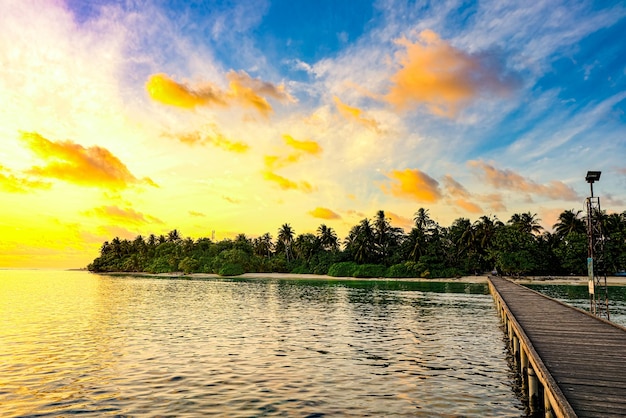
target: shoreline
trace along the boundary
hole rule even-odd
[[[181,272],[167,273],[121,272],[93,273],[94,274],[123,276],[124,275],[142,277],[169,278],[210,279],[235,279],[239,278],[250,279],[307,280],[350,281],[394,281],[417,282],[448,282],[461,283],[484,284],[488,283],[488,275],[470,276],[465,276],[457,278],[371,278],[337,277],[325,275],[285,273],[246,273],[236,276],[221,276],[217,274],[203,273],[199,273],[185,274]],[[504,276],[519,284],[535,284],[587,286],[589,280],[587,276],[528,276],[516,277]],[[607,286],[626,286],[626,277],[620,276],[609,276],[607,279]]]

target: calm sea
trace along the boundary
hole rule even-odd
[[[590,311],[589,291],[587,284],[574,286],[570,285],[540,284],[526,285],[528,287],[560,301],[588,312]],[[610,320],[613,322],[622,326],[626,326],[626,287],[620,286],[608,286],[608,293]]]
[[[164,279],[102,276],[77,271],[0,271],[0,417],[80,415],[91,416],[295,416],[302,417],[343,416],[520,416],[525,413],[521,401],[517,398],[499,320],[485,285],[361,281],[217,280]]]

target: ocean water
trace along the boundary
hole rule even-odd
[[[528,287],[567,304],[586,311],[590,312],[590,304],[588,288],[587,284],[575,286],[571,285],[538,284],[526,285]],[[609,313],[611,321],[619,325],[626,327],[626,287],[620,286],[608,286]]]
[[[499,319],[485,285],[367,281],[330,281],[203,279],[165,279],[107,276],[71,271],[20,271],[0,270],[0,416],[224,416],[228,417],[275,416],[443,416],[524,416],[523,404],[518,398]]]

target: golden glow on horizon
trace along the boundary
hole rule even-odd
[[[15,2],[0,17],[5,36],[0,39],[0,95],[5,101],[0,121],[3,150],[0,162],[0,237],[0,267],[84,267],[96,257],[103,242],[116,236],[129,239],[178,229],[184,237],[210,237],[214,229],[218,240],[242,233],[254,237],[269,231],[274,237],[281,224],[290,223],[298,233],[315,232],[321,220],[331,220],[340,239],[360,220],[383,209],[394,224],[409,230],[413,213],[423,205],[443,227],[459,216],[494,214],[505,220],[510,212],[527,210],[528,201],[535,199],[540,219],[554,218],[543,214],[566,201],[583,201],[570,185],[577,180],[550,181],[548,176],[540,184],[501,158],[502,166],[480,160],[467,161],[466,133],[477,131],[473,105],[486,103],[495,109],[517,83],[481,49],[471,50],[465,38],[444,39],[431,29],[395,40],[395,53],[389,54],[391,38],[380,51],[367,43],[353,44],[339,55],[304,65],[305,71],[294,78],[290,62],[269,62],[268,57],[242,57],[246,70],[229,68],[210,47],[188,37],[155,6],[126,15],[121,7],[80,23],[66,1]]]

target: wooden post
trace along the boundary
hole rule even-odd
[[[547,393],[544,393],[544,407],[545,415],[544,413],[545,418],[555,418],[554,412],[551,405],[549,397]]]
[[[520,352],[520,368],[522,379],[524,385],[527,381],[526,376],[528,365],[528,356],[524,347],[521,347]]]
[[[539,389],[538,380],[536,376],[535,371],[530,366],[527,371],[528,381],[528,393],[529,405],[531,414],[535,414],[538,410],[539,404]]]

